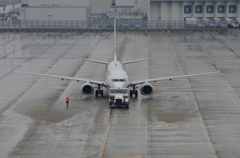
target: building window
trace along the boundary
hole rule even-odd
[[[56,7],[57,6],[61,6],[58,4],[52,4],[52,6]]]
[[[236,5],[229,5],[229,13],[236,13]]]
[[[28,7],[30,5],[28,4],[22,4],[22,7]]]
[[[219,5],[218,8],[218,13],[225,13],[225,6],[223,5]]]
[[[191,13],[191,6],[190,5],[188,6],[184,6],[184,13]]]
[[[214,12],[213,7],[213,5],[208,5],[207,8],[207,13],[213,13]]]
[[[202,6],[195,6],[195,13],[202,13]]]
[[[43,7],[49,6],[49,4],[42,4]]]
[[[112,0],[112,6],[116,6],[116,1],[114,0]]]

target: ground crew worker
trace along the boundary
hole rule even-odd
[[[65,97],[67,98],[65,99],[67,108],[68,108],[70,99],[69,97]]]

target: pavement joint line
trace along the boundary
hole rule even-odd
[[[128,150],[114,151],[104,152],[104,154],[120,153],[133,152],[140,152],[147,151],[145,152],[150,151],[167,151],[171,150],[169,151],[176,150],[209,150],[209,147],[196,147],[194,148],[173,148],[161,149],[163,148],[157,149],[149,149],[133,150]],[[212,147],[215,149],[219,149],[217,150],[223,149],[221,150],[226,149],[224,150],[228,149],[230,150],[231,149],[235,149],[239,150],[240,148],[240,147]]]
[[[65,106],[60,107],[46,108],[42,108],[32,109],[28,110],[30,109],[24,110],[18,110],[12,112],[21,112],[34,111],[43,110],[47,110],[51,109],[49,110],[60,109],[66,109],[65,104],[63,105]],[[78,105],[70,105],[70,107],[81,107]],[[104,100],[98,102],[102,102],[107,101],[107,99],[106,99]],[[96,104],[97,102],[93,102],[90,104]],[[76,110],[78,109],[73,109]],[[79,110],[81,110],[80,108]]]
[[[151,84],[155,86],[161,85],[176,86],[240,86],[240,84],[222,84],[218,83],[220,84],[212,83],[205,83],[191,84],[173,84],[159,83],[153,83],[155,84]]]
[[[66,109],[65,104],[64,102],[64,106],[59,107],[47,108],[40,108],[32,109],[28,110],[30,109],[24,110],[15,110],[17,111],[14,110],[13,112],[24,112],[29,111],[42,110],[57,109]],[[95,101],[88,103],[91,104],[95,104],[99,102],[103,102],[108,100],[109,99],[105,99],[97,102]],[[81,107],[78,105],[70,105],[70,107]]]
[[[215,125],[217,126],[213,125],[185,125],[169,124],[152,125],[139,125],[117,124],[111,124],[111,126],[138,126],[147,127],[145,126],[150,127],[172,127],[189,128],[194,128],[198,127],[205,128],[233,128],[235,127],[240,128],[240,124],[239,126],[231,125]],[[24,126],[34,128],[38,128],[36,127],[32,127],[35,126],[46,125],[44,124],[24,124],[26,125],[22,124],[23,125],[19,124],[0,124],[0,126]],[[62,127],[70,127],[73,125],[71,124],[58,124],[55,126]],[[95,126],[108,126],[108,124],[95,124]],[[47,129],[51,129],[51,128],[45,128]],[[54,129],[52,129],[52,130],[56,130]]]
[[[212,128],[214,127],[217,128],[215,127],[220,128],[224,126],[205,125],[184,125],[170,124],[160,125],[162,124],[158,125],[136,125],[120,124],[111,124],[111,126],[125,126],[129,127],[136,126],[147,127],[145,126],[152,128],[164,127],[162,128],[170,127],[185,128]],[[104,125],[96,124],[98,125],[94,124],[97,126],[108,126],[106,125],[102,124]],[[232,127],[236,127],[238,126],[234,126]],[[239,125],[238,127],[240,127]]]
[[[0,124],[1,127],[1,125],[10,126],[23,126],[31,128],[35,128],[45,130],[50,130],[57,131],[61,132],[66,133],[77,135],[78,135],[94,140],[100,143],[102,145],[100,146],[103,146],[103,142],[100,140],[90,136],[81,134],[79,133],[72,132],[63,130],[56,129],[50,128],[39,127],[40,125],[44,125],[42,124],[25,124],[27,125],[21,124],[23,125],[19,124]],[[99,149],[99,150],[92,154],[85,157],[84,158],[92,157],[93,156],[101,152],[102,151],[102,147]]]
[[[155,109],[166,110],[176,110],[181,109],[188,110],[186,109],[193,110],[197,110],[195,108],[191,107],[175,107],[171,108],[167,107],[162,107],[164,108],[143,108],[146,109],[150,109],[157,110]],[[201,109],[199,110],[210,109],[240,109],[240,107],[203,107],[198,109]]]
[[[149,109],[156,110],[196,110],[195,108],[191,107],[174,107],[170,108],[168,107],[164,107],[162,108],[144,108],[145,110]],[[204,108],[199,108],[199,110],[207,110],[214,109],[212,110],[219,109],[227,109],[229,110],[234,109],[232,110],[236,109],[240,109],[240,107],[225,107],[227,108],[221,107],[202,107]],[[123,111],[126,113],[134,113],[139,112],[139,113],[143,111]],[[118,114],[117,112],[116,114]]]
[[[173,117],[188,118],[199,118],[200,116],[181,116],[167,115],[149,115],[138,113],[131,113],[133,115],[143,115],[147,117]],[[224,117],[218,116],[220,117],[216,116],[201,116],[202,119],[203,118],[222,118],[229,119],[227,118],[231,119],[229,118],[234,119],[234,118],[236,119],[240,119],[240,117],[228,117],[222,116]],[[120,115],[125,115],[130,114],[130,113],[114,113]]]

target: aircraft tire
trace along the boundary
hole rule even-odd
[[[95,95],[97,98],[99,93],[97,89],[95,92]]]
[[[138,98],[138,92],[139,91],[135,90],[135,98]]]
[[[99,91],[101,92],[101,97],[103,97],[103,90]]]
[[[134,91],[130,90],[130,98],[132,98],[133,92]]]

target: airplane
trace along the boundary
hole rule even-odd
[[[81,90],[83,95],[93,95],[95,89],[95,95],[97,98],[100,94],[100,96],[103,97],[103,92],[102,87],[111,88],[115,88],[119,89],[124,88],[132,88],[129,92],[130,97],[133,97],[133,95],[137,98],[138,98],[138,94],[137,85],[141,85],[140,90],[141,94],[146,96],[154,94],[153,93],[153,85],[148,82],[153,82],[165,80],[170,80],[180,78],[184,78],[188,77],[206,75],[215,74],[220,72],[220,68],[218,71],[212,72],[203,73],[186,75],[157,78],[139,80],[131,81],[125,69],[124,65],[133,63],[152,59],[153,58],[148,58],[136,60],[122,62],[117,59],[117,51],[116,30],[116,19],[114,19],[114,41],[113,56],[113,60],[109,62],[102,61],[90,59],[80,58],[86,61],[89,61],[106,65],[106,72],[105,70],[106,80],[104,81],[95,80],[89,79],[77,78],[73,77],[59,76],[54,75],[42,74],[26,72],[16,71],[13,68],[13,64],[12,67],[13,71],[17,73],[32,75],[39,76],[57,78],[64,80],[64,79],[86,82],[82,85]],[[97,87],[92,86],[97,84]],[[11,63],[12,65],[12,60]]]

